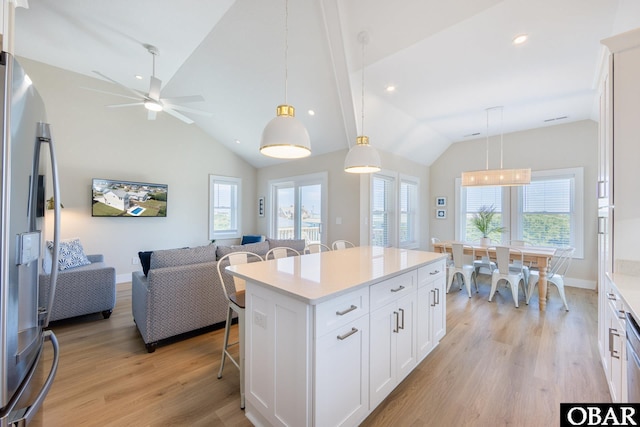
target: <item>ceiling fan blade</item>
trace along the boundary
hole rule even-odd
[[[200,95],[193,95],[189,96],[182,96],[176,97],[162,98],[163,104],[164,102],[173,103],[180,103],[199,102],[203,102],[204,98]]]
[[[166,108],[168,108],[184,112],[202,115],[205,116],[211,116],[214,114],[213,113],[205,111],[193,109],[191,108],[164,102],[163,105]]]
[[[166,106],[165,107],[163,111],[179,119],[188,124],[190,124],[195,123],[191,119]]]
[[[127,107],[133,106],[144,105],[144,102],[137,102],[135,103],[116,104],[108,105],[106,107],[112,108]]]
[[[149,97],[154,100],[158,101],[159,99],[161,87],[161,80],[155,77],[156,76],[151,76],[150,81]]]
[[[100,71],[92,71],[96,74],[109,81],[132,93],[138,97],[146,98],[146,94],[130,88],[118,82],[99,72]]]
[[[136,100],[140,100],[145,98],[139,97],[135,97],[127,95],[117,93],[113,92],[105,91],[88,87],[79,87],[82,89],[88,90],[100,93],[117,96],[129,99]]]
[[[157,113],[156,111],[148,110],[148,120],[155,120],[156,118]]]

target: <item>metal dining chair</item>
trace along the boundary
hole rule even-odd
[[[335,250],[341,250],[343,249],[355,247],[355,246],[356,245],[349,241],[345,240],[337,240],[332,243],[332,249]]]
[[[575,250],[576,249],[571,247],[557,249],[555,254],[551,261],[551,266],[547,278],[547,283],[555,285],[564,304],[565,310],[569,312],[569,310],[564,287],[564,278],[572,260]],[[533,293],[535,287],[538,283],[539,279],[539,271],[531,271],[528,283],[527,304]]]
[[[233,252],[224,256],[219,259],[216,266],[223,292],[228,303],[228,307],[223,344],[221,362],[218,374],[218,379],[222,378],[225,360],[228,357],[235,366],[239,369],[240,377],[241,410],[245,408],[244,375],[244,333],[245,311],[245,281],[237,277],[224,272],[225,266],[234,265],[245,264],[249,262],[262,261],[262,257],[252,252]],[[237,315],[238,319],[238,334],[239,338],[237,342],[229,343],[229,334],[234,311]],[[238,359],[234,359],[229,352],[229,348],[234,345],[238,345],[239,354]],[[232,283],[227,287],[228,280],[232,278]]]
[[[281,246],[283,247],[275,247],[269,250],[265,255],[264,260],[285,258],[291,256],[298,256],[301,254],[296,250],[289,247]]]
[[[331,251],[332,249],[328,246],[324,244],[320,243],[311,243],[306,246],[304,252],[306,254],[318,253],[322,252]]]
[[[470,264],[464,264],[464,248],[470,246],[455,242],[450,245],[454,264],[448,267],[448,284],[447,293],[449,292],[453,284],[455,278],[458,276],[462,276],[462,283],[459,285],[461,290],[463,282],[466,288],[469,298],[471,298],[471,281],[473,281],[476,287],[476,292],[478,292],[478,286],[474,266]]]
[[[519,307],[518,299],[519,293],[519,287],[521,284],[525,295],[525,302],[527,299],[527,289],[524,280],[524,275],[522,269],[523,265],[523,254],[521,250],[512,247],[504,246],[498,246],[494,248],[496,252],[497,269],[493,270],[491,281],[491,289],[488,301],[492,301],[494,294],[496,293],[498,284],[501,280],[506,282],[511,289],[514,302],[516,307]],[[512,256],[516,259],[520,258],[520,270],[516,271],[512,270],[510,263]]]

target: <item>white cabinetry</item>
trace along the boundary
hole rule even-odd
[[[370,322],[371,328],[370,355],[370,407],[376,407],[416,365],[415,315],[417,274],[415,270],[370,287],[371,309]]]
[[[609,280],[607,280],[605,286],[607,300],[605,318],[605,328],[607,332],[607,346],[603,363],[613,403],[614,402],[627,402],[626,353],[625,306],[614,284]]]
[[[637,138],[640,133],[640,121],[638,115],[640,103],[640,28],[607,39],[602,42],[609,50],[610,54],[604,67],[600,88],[599,158],[598,169],[598,271],[599,311],[598,342],[603,365],[614,401],[624,402],[626,398],[625,360],[621,356],[625,353],[624,322],[619,311],[623,309],[619,294],[613,285],[606,280],[607,273],[616,273],[616,266],[627,261],[640,262],[640,254],[637,250],[637,242],[640,235],[640,200],[637,196],[638,169],[637,162],[640,157],[640,145]]]
[[[417,314],[417,324],[416,328],[417,342],[417,358],[418,362],[427,356],[445,334],[446,314],[445,281],[445,266],[444,261],[421,267],[418,271]]]

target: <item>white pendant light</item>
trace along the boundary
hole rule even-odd
[[[362,46],[362,103],[361,110],[362,114],[361,127],[362,135],[357,137],[355,146],[351,147],[345,159],[344,170],[350,173],[373,173],[381,170],[381,162],[380,157],[376,149],[370,145],[368,136],[364,136],[364,71],[365,67],[364,56],[364,47],[368,42],[368,34],[362,31],[357,37]]]
[[[502,129],[503,113],[503,107],[499,106],[486,109],[487,117],[486,154],[486,169],[466,172],[462,172],[461,181],[461,186],[520,186],[530,184],[531,178],[531,168],[511,169],[503,169],[503,134]],[[501,123],[500,156],[500,169],[489,169],[489,115],[492,110],[499,110]]]
[[[285,0],[285,104],[277,106],[277,116],[269,122],[263,131],[261,140],[260,151],[263,155],[276,158],[289,159],[308,157],[311,153],[309,134],[303,124],[295,118],[295,110],[293,106],[287,104],[287,89],[288,71],[287,67],[288,55],[288,1]]]

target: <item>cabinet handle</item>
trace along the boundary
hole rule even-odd
[[[358,307],[354,305],[351,305],[350,307],[342,311],[336,311],[336,315],[342,316],[352,311],[357,309]]]
[[[622,320],[626,320],[626,314],[625,310],[617,310],[619,314],[618,313],[618,318]]]
[[[597,186],[597,198],[601,198],[606,197],[606,193],[605,189],[606,189],[604,180],[599,180]]]
[[[395,289],[391,289],[390,291],[394,293],[397,292],[401,291],[402,290],[406,288],[402,285],[399,286],[399,287]]]
[[[396,325],[394,330],[393,331],[394,333],[398,333],[399,331],[399,313],[396,311],[394,311],[395,319],[395,323]]]
[[[436,293],[437,295],[437,299],[435,303],[437,305],[441,304],[440,303],[440,290],[439,288],[435,288]]]
[[[398,329],[404,329],[404,316],[405,310],[401,308],[399,308],[399,310],[402,314],[401,321],[401,326],[398,327]]]
[[[436,270],[429,273],[431,275],[435,275],[441,272],[438,270]]]
[[[609,300],[615,300],[613,301],[617,300],[617,298],[616,294],[612,293],[607,293],[607,296]]]
[[[338,335],[337,338],[339,340],[343,340],[356,333],[357,331],[358,333],[358,329],[354,327],[352,327],[351,331],[348,332],[342,335]]]
[[[436,303],[436,294],[434,289],[433,289],[430,291],[433,295],[433,303],[429,304],[433,307],[435,307]]]
[[[609,328],[609,350],[611,354],[611,357],[618,359],[620,359],[620,356],[618,351],[614,349],[614,340],[613,336],[617,336],[619,337],[620,335],[615,328]]]

